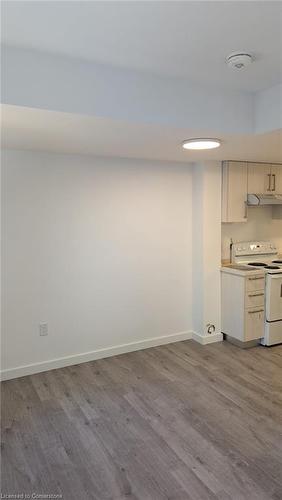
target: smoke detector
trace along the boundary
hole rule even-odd
[[[242,53],[237,52],[239,53],[234,53],[230,54],[226,59],[226,62],[229,67],[236,70],[240,70],[244,69],[252,63],[254,59],[252,55],[247,53]]]

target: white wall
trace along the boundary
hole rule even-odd
[[[248,218],[247,222],[239,223],[226,223],[222,224],[222,259],[229,259],[229,252],[230,238],[232,238],[234,242],[239,241],[264,240],[271,240],[276,244],[280,253],[282,253],[282,219],[272,219],[272,207],[248,207]]]
[[[205,162],[203,163],[196,163],[193,170],[193,271],[193,315],[194,335],[196,339],[202,343],[206,343],[222,339],[221,328],[220,272],[219,274],[220,263],[221,243],[221,162]],[[215,336],[207,335],[207,324],[215,325]]]
[[[263,133],[267,131],[278,130],[282,128],[282,83],[275,86],[256,93],[255,98],[255,129],[256,133]]]
[[[114,346],[192,330],[192,168],[185,164],[148,162],[138,160],[108,159],[17,151],[4,151],[2,161],[3,224],[3,291],[5,296],[3,326],[3,371]],[[39,337],[38,324],[46,321],[49,325],[49,336]]]

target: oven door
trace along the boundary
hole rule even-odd
[[[267,274],[266,279],[266,321],[270,322],[282,320],[282,274]]]

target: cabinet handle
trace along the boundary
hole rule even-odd
[[[261,310],[252,311],[248,311],[249,314],[256,314],[257,313],[264,312],[264,309],[259,309]]]
[[[268,176],[268,187],[267,191],[271,191],[271,174],[267,174]]]
[[[253,293],[249,294],[249,297],[253,297],[264,296],[264,293]],[[282,285],[281,286],[282,288]]]
[[[273,186],[272,191],[275,191],[276,189],[276,174],[272,174],[273,180]]]
[[[244,204],[245,208],[244,213],[244,219],[247,219],[247,207],[248,209],[247,205],[247,201],[245,201]]]
[[[264,277],[262,276],[258,276],[260,277],[252,277],[248,278],[250,282],[251,281],[264,279]]]

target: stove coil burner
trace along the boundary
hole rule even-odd
[[[282,260],[275,260],[271,262],[274,264],[282,264]]]
[[[278,266],[273,265],[269,265],[264,267],[266,268],[264,269],[277,270],[278,269],[279,271],[280,267]]]

